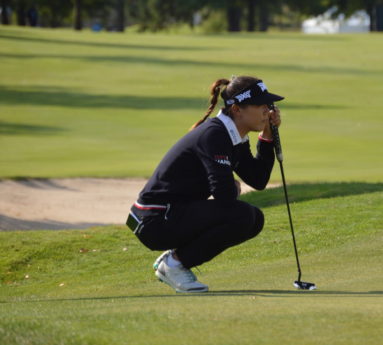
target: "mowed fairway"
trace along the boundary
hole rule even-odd
[[[297,275],[284,204],[271,206],[282,189],[266,190],[259,201],[253,192],[246,200],[262,204],[266,217],[266,227],[259,237],[226,252],[213,261],[201,266],[200,280],[210,285],[211,292],[194,296],[174,293],[169,287],[156,281],[151,266],[158,254],[144,249],[125,227],[111,227],[72,231],[41,231],[0,233],[0,280],[0,341],[1,345],[60,344],[124,345],[129,344],[218,344],[314,344],[380,345],[383,337],[383,296],[382,237],[383,184],[351,184],[307,185],[302,199],[299,189],[292,188],[293,207],[305,280],[315,282],[319,289],[315,291],[297,291],[291,286]]]
[[[1,164],[0,177],[149,176],[159,160],[171,145],[201,117],[206,109],[210,84],[218,78],[244,74],[260,76],[272,90],[285,96],[286,100],[280,103],[284,122],[281,133],[285,154],[288,181],[380,181],[383,169],[382,148],[383,76],[383,48],[381,35],[349,35],[307,36],[296,33],[244,34],[215,36],[148,34],[77,33],[70,30],[54,30],[7,28],[0,29],[0,91]],[[279,180],[278,171],[271,179]]]
[[[151,265],[159,253],[146,250],[125,226],[114,226],[74,231],[27,231],[0,232],[0,345],[145,345],[149,344],[184,345],[290,344],[335,345],[381,345],[383,337],[383,276],[382,253],[383,239],[382,128],[383,95],[382,35],[364,35],[304,36],[296,33],[245,34],[216,36],[147,34],[76,33],[69,30],[33,30],[2,26],[0,32],[0,178],[28,177],[115,176],[149,176],[164,153],[206,110],[209,85],[217,78],[245,74],[261,76],[271,90],[287,97],[282,103],[283,125],[280,130],[284,151],[286,176],[288,181],[291,204],[304,280],[318,284],[318,291],[297,291],[291,284],[298,277],[282,188],[277,188],[243,195],[242,199],[263,208],[266,219],[265,228],[258,237],[226,252],[200,268],[199,279],[210,286],[210,293],[197,295],[176,294],[167,286],[156,281]],[[273,182],[281,182],[277,165],[272,176]]]

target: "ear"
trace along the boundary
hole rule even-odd
[[[237,104],[233,104],[231,107],[231,114],[234,116],[238,116],[240,114],[241,110],[241,109]]]

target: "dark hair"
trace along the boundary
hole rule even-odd
[[[210,92],[211,96],[210,100],[210,104],[206,113],[203,118],[194,124],[191,128],[192,129],[196,128],[206,120],[212,112],[217,104],[220,93],[224,99],[229,99],[251,85],[261,80],[255,77],[245,76],[239,76],[237,77],[233,77],[230,81],[227,79],[219,79],[212,84],[210,88]],[[230,111],[231,106],[221,108],[221,110],[227,115],[231,116]],[[225,88],[221,91],[222,86]]]

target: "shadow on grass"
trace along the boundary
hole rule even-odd
[[[179,58],[164,58],[145,55],[100,55],[94,54],[94,55],[42,54],[27,54],[3,53],[0,58],[11,59],[20,59],[24,60],[33,59],[46,59],[75,60],[88,62],[117,63],[129,64],[160,65],[172,68],[177,66],[186,67],[200,67],[238,69],[238,62],[225,62],[214,60],[183,59]],[[265,70],[286,72],[319,73],[321,74],[326,73],[333,75],[375,75],[380,73],[380,71],[355,68],[337,67],[320,65],[311,66],[299,64],[276,64],[253,62],[241,62],[240,64],[243,69]]]
[[[244,296],[278,298],[302,296],[309,297],[337,297],[335,298],[344,297],[383,297],[383,291],[322,291],[314,290],[316,291],[290,290],[218,290],[216,291],[210,291],[206,293],[178,293],[170,294],[148,295],[124,296],[110,296],[90,297],[68,298],[47,299],[25,300],[19,300],[16,302],[57,302],[80,301],[114,300],[129,299],[163,298],[190,298],[203,297],[207,298],[212,297],[239,297]],[[0,301],[0,303],[16,303],[11,301]]]
[[[83,46],[107,48],[138,49],[152,49],[173,50],[177,49],[188,50],[216,50],[218,47],[196,46],[181,46],[177,47],[165,45],[159,45],[153,44],[143,45],[126,43],[95,42],[61,39],[55,39],[40,37],[35,37],[23,35],[18,31],[10,29],[4,29],[0,36],[1,39],[16,40],[21,41],[52,44],[77,45]],[[351,39],[344,35],[311,35],[282,33],[280,34],[275,33],[271,34],[267,33],[245,33],[208,34],[200,35],[201,38],[213,38],[217,41],[231,39],[239,40],[239,39],[256,41],[264,39],[288,40],[318,42],[318,41],[329,42],[349,41]]]
[[[265,297],[276,297],[275,294],[279,297],[284,297],[279,295],[300,295],[305,294],[326,297],[334,296],[338,297],[343,296],[343,297],[356,296],[374,296],[383,295],[383,291],[327,291],[315,290],[311,291],[297,290],[221,290],[217,291],[212,291],[208,294],[219,295],[226,295],[243,296],[259,295]]]
[[[18,33],[13,34],[13,32],[9,31],[6,33],[0,33],[0,39],[3,39],[15,41],[31,42],[61,45],[67,45],[87,47],[104,48],[113,48],[133,50],[135,49],[144,50],[154,50],[175,51],[173,50],[188,51],[214,50],[214,48],[202,46],[191,46],[185,45],[179,46],[159,45],[154,42],[145,45],[143,44],[121,43],[101,42],[93,42],[81,40],[67,40],[58,38],[54,39],[40,37],[22,36]],[[105,39],[109,39],[106,36]]]
[[[171,97],[166,97],[123,95],[101,95],[85,93],[77,91],[70,91],[64,88],[46,87],[48,88],[31,86],[27,88],[28,89],[0,87],[0,104],[7,104],[49,106],[56,106],[72,108],[119,108],[142,109],[189,109],[193,108],[198,109],[203,109],[207,107],[208,103],[208,97],[204,98],[190,97],[181,97],[177,96]],[[11,126],[8,131],[12,130]],[[14,130],[18,130],[15,126]]]
[[[383,191],[383,183],[351,182],[335,182],[333,183],[316,183],[296,184],[288,185],[287,189],[290,202],[299,202],[311,200],[344,196],[356,195]],[[240,199],[261,208],[264,207],[276,206],[285,203],[283,187],[280,187],[267,189],[261,192],[257,191],[247,193],[241,196]]]
[[[169,110],[174,109],[196,109],[200,110],[205,109],[208,105],[208,94],[206,98],[176,96],[172,97],[167,96],[161,97],[150,96],[122,95],[103,95],[84,93],[79,91],[75,91],[60,87],[50,87],[34,86],[32,85],[25,88],[18,87],[16,88],[0,86],[0,103],[12,105],[22,105],[55,106],[75,108],[116,108],[139,109]],[[45,127],[41,126],[9,124],[5,123],[4,129],[0,129],[5,134],[22,134],[30,130],[39,130],[45,134],[56,129],[52,127]],[[327,109],[342,109],[346,106],[335,105],[286,103],[282,105],[284,109],[322,110]]]
[[[104,226],[109,225],[104,223],[98,223],[80,222],[76,223],[72,222],[62,222],[55,220],[50,219],[34,220],[30,220],[18,218],[11,217],[1,214],[0,215],[0,232],[4,231],[20,231],[35,230],[37,229],[42,230],[46,230],[81,229],[87,229],[91,227],[100,226]]]
[[[65,129],[57,127],[40,125],[36,125],[21,123],[15,123],[0,121],[0,135],[52,135],[61,132],[65,131]],[[0,98],[1,100],[1,95]]]

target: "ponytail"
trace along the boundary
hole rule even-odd
[[[204,117],[194,124],[190,129],[191,130],[195,129],[197,127],[201,124],[206,121],[206,120],[213,111],[218,101],[218,98],[220,94],[221,90],[221,86],[227,86],[230,82],[229,80],[225,79],[219,79],[211,85],[210,92],[211,97],[210,100],[210,104]]]

